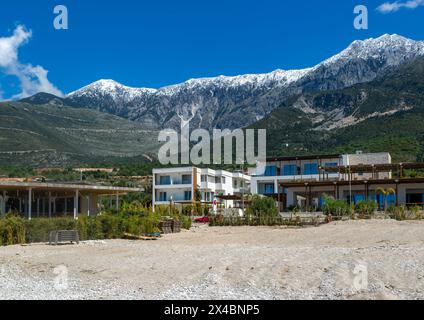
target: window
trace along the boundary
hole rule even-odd
[[[337,167],[338,165],[338,163],[336,162],[327,162],[329,163],[325,163],[325,167]]]
[[[224,184],[226,183],[226,177],[221,177],[221,183]]]
[[[191,184],[191,175],[182,175],[182,184]]]
[[[190,191],[184,191],[184,200],[188,201],[192,199],[192,192]]]
[[[336,162],[328,162],[323,166],[327,167],[332,168],[338,167],[338,163]],[[330,171],[327,172],[326,170],[326,173],[335,173]]]
[[[307,175],[311,175],[318,174],[318,164],[316,163],[306,163],[304,166],[304,174]]]
[[[160,192],[159,195],[159,201],[167,201],[167,192]]]
[[[274,194],[274,184],[265,184],[265,194]]]
[[[207,175],[201,175],[201,182],[207,182]]]
[[[160,185],[169,185],[171,184],[171,180],[170,176],[160,176]]]
[[[285,176],[292,176],[297,174],[297,166],[295,165],[284,165],[283,167],[283,171],[282,175]]]
[[[221,183],[221,177],[215,177],[215,183]]]
[[[264,176],[276,176],[276,166],[266,166],[265,172]]]

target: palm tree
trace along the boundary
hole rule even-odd
[[[392,194],[395,195],[396,195],[396,191],[392,188],[387,188],[387,189],[380,187],[376,189],[376,193],[379,194],[383,195],[385,200],[384,209],[385,212],[387,212],[388,204],[388,196]]]

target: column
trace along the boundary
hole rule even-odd
[[[57,214],[55,213],[57,213],[56,206],[56,197],[53,197],[52,201],[53,199],[53,213]]]
[[[79,199],[79,194],[78,190],[75,191],[74,204],[74,219],[77,219],[78,215]]]
[[[28,191],[28,219],[31,220],[32,218],[32,191],[31,187]]]
[[[3,195],[2,210],[2,215],[6,215],[6,206],[7,198],[6,191],[3,191]]]
[[[91,203],[90,199],[91,201],[90,197],[91,199],[91,195],[90,193],[87,197],[87,216],[90,216],[91,208]]]
[[[120,194],[116,193],[116,210],[118,214],[119,212],[119,195]]]
[[[398,208],[399,204],[399,182],[400,181],[396,180],[396,205]]]
[[[49,192],[48,195],[48,213],[50,219],[51,217],[52,210],[51,201],[51,192]]]

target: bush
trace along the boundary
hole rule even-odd
[[[363,217],[366,216],[371,216],[376,212],[377,208],[377,203],[374,201],[369,201],[361,201],[357,203],[355,207],[355,211],[361,216]]]
[[[276,202],[274,199],[267,197],[262,197],[256,195],[252,197],[252,201],[250,206],[248,207],[247,212],[249,216],[263,216],[276,217],[278,214],[278,210],[276,206]]]
[[[31,220],[26,220],[18,215],[10,214],[3,218],[0,218],[0,245],[7,245],[28,243],[35,242],[47,242],[50,231],[57,230],[78,230],[81,240],[112,239],[121,238],[127,233],[138,235],[155,233],[159,231],[159,223],[165,216],[169,217],[169,208],[160,208],[157,212],[153,213],[150,207],[148,208],[141,206],[128,206],[119,214],[107,212],[97,216],[92,216],[80,215],[76,221],[71,217],[43,218],[35,218]],[[182,228],[189,229],[191,226],[191,218],[188,216],[181,215],[175,210],[171,210],[171,218],[182,221]]]
[[[183,229],[187,229],[187,230],[191,228],[192,224],[192,220],[190,216],[188,216],[182,215],[181,217],[182,227]]]
[[[338,200],[331,197],[326,196],[325,198],[325,202],[323,206],[323,213],[327,215],[332,214],[330,215],[337,216],[346,216],[351,215],[351,211],[352,211],[349,205],[346,201],[342,200]]]
[[[0,219],[0,245],[4,245],[21,244],[25,243],[25,221],[23,218],[16,215],[10,214],[6,218]]]

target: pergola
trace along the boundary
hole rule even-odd
[[[340,198],[339,191],[339,187],[344,186],[363,186],[366,200],[368,200],[369,194],[370,186],[378,186],[391,185],[395,186],[396,195],[398,195],[398,191],[399,185],[404,184],[409,184],[424,183],[424,178],[394,178],[390,179],[374,179],[352,180],[338,180],[316,181],[307,181],[285,182],[279,182],[278,194],[272,195],[280,204],[284,198],[284,192],[280,193],[280,189],[284,190],[284,188],[304,188],[305,192],[304,193],[307,205],[310,205],[312,195],[312,191],[314,187],[330,187],[334,188],[334,193],[336,198]],[[396,205],[399,205],[398,200],[398,196],[396,196]],[[360,172],[365,172],[363,171],[357,171]]]
[[[98,214],[98,198],[104,196],[110,196],[115,198],[116,209],[119,210],[119,196],[134,192],[142,192],[144,189],[95,185],[72,183],[54,183],[32,182],[0,182],[0,211],[1,215],[6,215],[7,209],[16,210],[25,214],[28,219],[32,218],[34,214],[38,216],[47,214],[50,218],[53,214],[68,214],[71,208],[74,218],[77,218],[79,213],[82,212],[89,214]]]
[[[417,170],[424,169],[424,163],[397,163],[395,164],[373,164],[367,165],[363,164],[347,166],[327,167],[320,167],[319,170],[329,173],[349,174],[362,173],[370,173],[374,174],[380,172],[397,172],[397,175],[400,179],[404,177],[404,169],[412,169]]]

